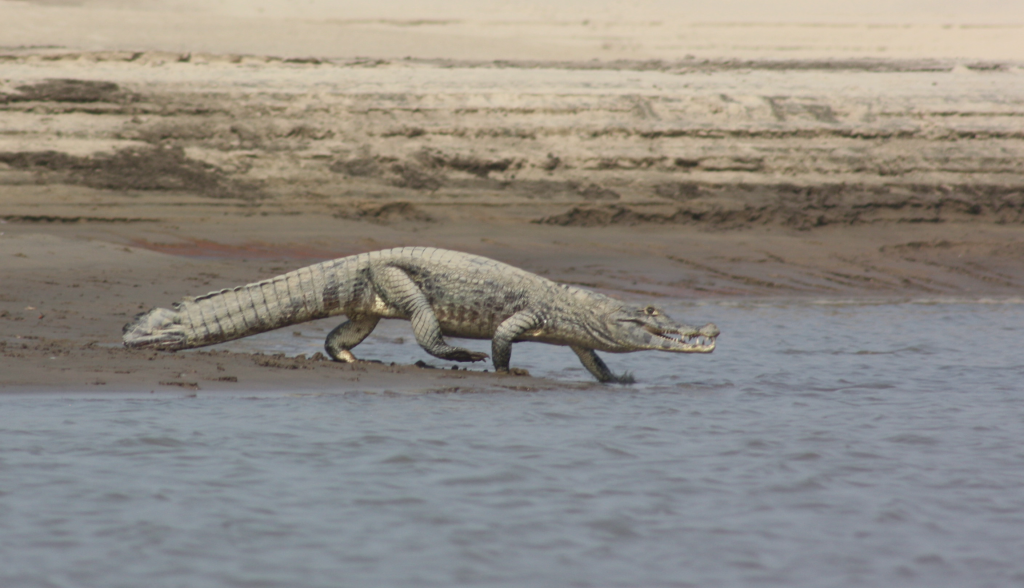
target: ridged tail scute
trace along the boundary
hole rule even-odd
[[[187,298],[170,308],[155,308],[134,318],[123,330],[123,342],[126,347],[171,350],[192,348],[224,342],[294,324],[338,314],[342,311],[337,297],[323,295],[334,287],[333,262],[327,262],[298,270],[260,282],[214,292],[193,299]]]

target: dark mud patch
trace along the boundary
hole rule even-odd
[[[365,156],[355,158],[335,161],[329,167],[330,171],[351,177],[364,178],[378,178],[395,187],[404,188],[421,191],[435,191],[443,186],[446,179],[444,175],[426,167],[415,161],[400,161],[395,158],[382,156]]]
[[[366,155],[334,161],[329,167],[330,171],[355,178],[376,178],[391,186],[421,191],[435,191],[450,183],[449,172],[459,172],[470,175],[483,180],[498,182],[489,178],[492,173],[512,172],[524,166],[522,161],[510,158],[488,159],[471,156],[446,154],[434,149],[422,149],[409,158],[401,160],[395,157]],[[456,176],[455,184],[463,183]]]
[[[602,227],[616,225],[629,226],[643,224],[691,223],[697,220],[691,217],[685,217],[678,211],[672,214],[640,212],[630,207],[619,205],[608,205],[597,207],[588,206],[580,207],[574,207],[564,213],[548,216],[531,222],[538,224],[544,224],[562,226],[591,227]]]
[[[405,163],[395,163],[389,167],[390,177],[386,178],[390,184],[396,187],[425,191],[434,191],[440,188],[444,183],[444,176],[430,171],[413,164]]]
[[[211,165],[188,158],[181,147],[121,150],[113,154],[99,154],[83,157],[55,151],[0,153],[0,162],[16,169],[56,174],[59,182],[82,185],[97,189],[155,191],[186,191],[210,197],[252,199],[262,197],[258,187],[227,179],[221,171]]]
[[[581,186],[576,186],[576,192],[579,196],[588,201],[617,200],[621,198],[620,194],[612,190],[596,184],[591,183]]]
[[[689,183],[657,184],[654,189],[657,195],[680,203],[673,209],[645,210],[641,207],[618,204],[574,207],[563,213],[548,216],[532,221],[539,224],[589,227],[619,225],[662,224],[700,224],[721,228],[774,224],[799,229],[804,229],[832,225],[851,225],[884,222],[909,223],[934,223],[981,220],[1003,224],[1024,223],[1024,187],[971,185],[893,185],[889,186],[837,185],[797,186],[789,184],[769,185],[720,185]]]
[[[70,79],[50,79],[38,83],[18,86],[15,93],[6,94],[0,94],[0,103],[33,102],[94,103],[98,102],[119,103],[134,101],[137,96],[133,93],[124,91],[116,84],[112,82]]]
[[[1018,240],[1005,243],[995,243],[976,240],[952,241],[943,237],[924,241],[912,241],[899,244],[882,246],[878,249],[880,253],[892,253],[904,256],[918,255],[948,256],[955,254],[957,259],[967,258],[983,258],[990,261],[994,258],[1004,258],[1019,259],[1024,258],[1024,240]]]
[[[468,173],[481,178],[486,178],[493,172],[504,172],[521,168],[524,162],[510,158],[490,159],[461,155],[448,155],[436,150],[425,149],[416,154],[417,161],[426,168],[433,169],[446,169]]]
[[[362,205],[352,209],[343,210],[335,213],[333,217],[351,220],[364,220],[380,224],[389,224],[397,222],[412,222],[425,223],[434,222],[435,219],[414,205],[408,202],[392,202],[380,205]]]
[[[888,246],[883,246],[879,248],[880,252],[894,251],[902,253],[907,252],[915,252],[925,250],[947,250],[959,245],[964,245],[961,243],[954,243],[944,239],[937,239],[928,241],[917,241]]]
[[[88,216],[68,216],[46,215],[2,215],[0,219],[11,222],[22,223],[57,223],[68,224],[84,222],[109,223],[127,223],[160,222],[156,219],[133,217],[110,217]]]

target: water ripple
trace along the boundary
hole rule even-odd
[[[520,394],[393,396],[354,393],[283,397],[201,395],[185,399],[7,397],[0,414],[0,586],[478,586],[736,586],[766,583],[787,586],[1004,586],[1024,580],[1024,449],[1024,368],[1018,354],[1024,329],[1020,304],[911,303],[823,304],[802,302],[680,305],[669,312],[714,321],[727,333],[715,354],[699,357],[649,353],[608,357],[612,369],[636,371],[640,384]],[[587,380],[570,351],[517,344],[513,360],[544,376]],[[363,354],[432,362],[395,323]]]

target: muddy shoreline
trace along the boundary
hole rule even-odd
[[[568,384],[526,377],[363,364],[355,368],[308,360],[219,353],[161,354],[130,352],[117,347],[121,326],[137,312],[185,297],[261,279],[325,259],[399,245],[441,246],[487,255],[550,277],[631,299],[811,298],[884,300],[1018,298],[1024,284],[1024,80],[1016,63],[939,60],[629,62],[474,62],[455,60],[307,60],[146,52],[17,51],[0,56],[0,276],[0,390],[108,390],[180,393],[250,389],[420,391],[499,390],[510,385],[541,390]]]

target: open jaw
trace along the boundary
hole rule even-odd
[[[718,329],[712,323],[698,330],[694,329],[684,332],[677,330],[664,330],[649,326],[644,326],[645,330],[657,337],[654,341],[660,343],[657,348],[668,351],[692,353],[709,353],[715,350],[716,344],[716,339],[719,333]]]

